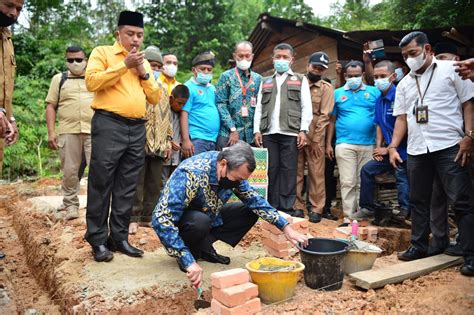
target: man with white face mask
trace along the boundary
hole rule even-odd
[[[344,223],[348,223],[348,217],[357,209],[360,186],[360,172],[362,168],[372,157],[375,141],[375,130],[374,118],[376,101],[380,96],[380,90],[372,86],[366,85],[361,81],[364,75],[363,68],[363,63],[359,61],[350,61],[345,67],[345,85],[335,90],[334,95],[335,103],[330,124],[328,128],[328,135],[327,139],[331,139],[334,133],[334,127],[336,131],[336,142],[335,155],[339,171],[341,190],[341,194],[344,216]],[[334,151],[331,146],[328,146],[325,151],[330,159],[334,158]]]
[[[171,53],[163,53],[162,56],[163,65],[159,79],[163,85],[167,88],[168,94],[170,96],[172,91],[176,86],[182,84],[176,80],[176,76],[178,69],[178,61],[177,56]]]
[[[307,135],[313,118],[311,96],[308,80],[305,75],[293,72],[291,66],[294,60],[294,51],[292,46],[286,43],[280,43],[274,47],[272,59],[275,71],[271,76],[264,77],[260,86],[254,118],[254,139],[256,146],[268,148],[269,166],[268,175],[269,179],[268,192],[268,200],[273,207],[291,215],[295,215],[293,208],[296,197],[297,167],[298,151],[303,149],[307,144]]]
[[[397,148],[408,131],[408,155],[407,170],[410,187],[410,201],[412,217],[411,246],[407,251],[399,254],[398,258],[405,261],[419,259],[427,256],[430,227],[430,216],[433,216],[433,210],[430,206],[434,178],[439,178],[443,189],[453,206],[458,223],[460,238],[464,259],[464,265],[461,269],[461,274],[474,277],[474,193],[469,174],[468,168],[474,135],[474,106],[472,100],[474,96],[474,84],[470,81],[463,81],[455,72],[454,62],[440,61],[434,57],[426,34],[416,31],[405,36],[399,44],[404,58],[411,71],[400,83],[397,88],[393,114],[397,116],[392,142],[389,146],[390,162],[395,167],[401,160]]]
[[[79,201],[77,195],[79,191],[79,169],[84,155],[86,159],[86,163],[89,164],[91,152],[91,121],[93,113],[91,106],[94,94],[87,90],[84,75],[87,63],[86,55],[82,48],[75,46],[71,46],[66,49],[66,64],[68,71],[54,75],[52,79],[48,94],[45,101],[47,105],[46,110],[46,120],[48,128],[48,145],[51,150],[59,150],[63,174],[62,187],[64,196],[63,204],[59,209],[66,209],[66,220],[78,218]],[[57,133],[55,128],[56,114],[59,122]]]
[[[247,41],[241,41],[236,44],[233,57],[236,62],[236,67],[228,70],[222,74],[216,87],[216,103],[219,111],[221,124],[217,145],[217,149],[220,150],[225,147],[235,144],[239,139],[251,144],[253,143],[253,119],[261,80],[261,76],[250,69],[253,58],[253,44]]]

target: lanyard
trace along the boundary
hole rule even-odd
[[[252,79],[251,74],[248,82],[246,86],[244,87],[239,73],[236,66],[235,71],[237,76],[239,80],[241,90],[245,100],[246,96],[246,94],[248,89],[252,82]]]
[[[429,87],[432,80],[435,69],[437,65],[436,63],[435,63],[432,70],[428,83],[424,92],[423,95],[422,95],[420,87],[418,80],[418,77],[415,76],[417,87],[418,92],[421,102],[422,107],[424,105],[423,101]]]

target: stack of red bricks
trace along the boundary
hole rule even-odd
[[[258,297],[258,286],[250,282],[250,276],[247,270],[240,268],[212,273],[211,276],[212,293],[211,310],[212,314],[230,315],[239,314],[254,314],[260,312],[261,308],[261,303]]]
[[[366,240],[372,242],[376,242],[378,237],[378,229],[375,227],[359,227],[358,232],[358,239],[361,240]]]
[[[262,223],[263,233],[263,240],[262,242],[266,251],[271,255],[275,257],[286,259],[296,254],[298,251],[294,244],[288,241],[284,233],[275,226],[265,221]],[[296,230],[305,235],[309,233],[309,223],[307,219],[292,217],[287,214],[283,212],[279,211],[280,215],[281,215],[289,222],[291,227]]]

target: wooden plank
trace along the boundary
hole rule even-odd
[[[408,279],[412,279],[429,273],[463,263],[463,257],[455,257],[441,254],[435,256],[397,264],[385,267],[380,269],[363,271],[350,274],[349,277],[356,282],[356,285],[366,290],[379,288],[389,284],[398,283]]]

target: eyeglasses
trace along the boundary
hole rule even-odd
[[[74,63],[72,62],[82,63],[84,59],[85,58],[68,58],[66,59],[68,63]]]

